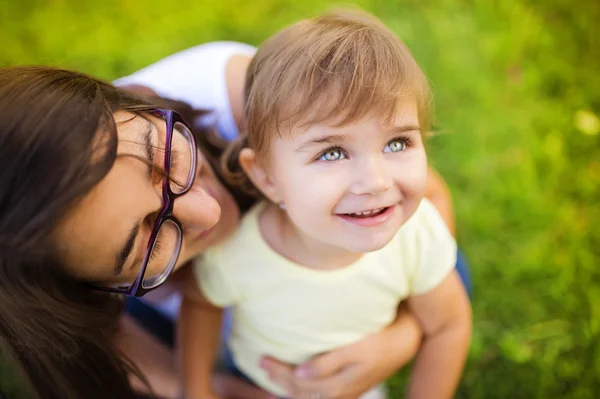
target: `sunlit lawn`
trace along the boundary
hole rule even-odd
[[[446,178],[454,194],[460,244],[471,261],[475,283],[474,302],[474,336],[468,364],[459,393],[460,398],[597,398],[600,391],[600,157],[600,30],[595,26],[600,17],[599,1],[487,1],[480,0],[400,1],[363,1],[358,3],[380,17],[408,43],[430,78],[436,94],[437,134],[430,143],[430,160]],[[257,44],[284,25],[327,8],[326,2],[276,0],[167,3],[163,1],[0,1],[0,66],[28,63],[57,65],[80,70],[108,79],[121,76],[173,52],[206,41],[228,39]],[[0,387],[17,398],[17,388],[6,372],[0,371]],[[392,398],[401,397],[402,375],[391,380]]]

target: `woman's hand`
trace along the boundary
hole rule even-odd
[[[218,373],[213,376],[213,390],[218,396],[218,398],[227,399],[277,399],[276,397],[261,389],[246,382],[239,378],[229,374]]]
[[[405,365],[417,353],[421,340],[421,330],[415,318],[409,313],[403,304],[399,309],[398,317],[391,326],[358,342],[316,357],[310,361],[295,368],[270,357],[262,358],[261,366],[269,373],[270,378],[284,389],[292,399],[304,399],[318,397],[330,399],[355,399],[390,376]]]
[[[386,377],[381,375],[378,361],[383,355],[378,341],[380,337],[376,334],[365,339],[355,344],[338,349],[323,355],[319,356],[307,363],[295,368],[269,357],[265,357],[261,365],[268,371],[271,379],[286,390],[291,399],[304,399],[315,397],[318,392],[322,398],[334,399],[357,398]]]

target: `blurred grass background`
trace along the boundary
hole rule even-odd
[[[600,28],[600,2],[556,0],[540,1],[436,0],[364,1],[353,2],[378,16],[408,44],[431,80],[436,94],[437,135],[430,144],[430,159],[447,180],[454,194],[460,243],[471,262],[474,279],[474,335],[468,363],[457,398],[598,398],[600,394],[600,172]],[[76,69],[107,79],[119,77],[186,47],[213,40],[237,40],[256,45],[283,26],[331,7],[335,3],[313,0],[233,0],[188,2],[147,0],[0,1],[0,66],[23,64],[44,64]],[[0,367],[0,387],[11,399],[23,397],[5,365]],[[390,381],[391,398],[400,398],[405,377],[401,374]]]

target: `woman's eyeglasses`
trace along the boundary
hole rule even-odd
[[[183,232],[181,224],[173,215],[173,206],[176,198],[187,193],[192,186],[196,177],[197,155],[196,143],[190,130],[184,123],[180,115],[172,110],[160,109],[153,109],[148,112],[164,120],[166,125],[163,147],[155,147],[148,143],[152,163],[161,165],[164,172],[162,179],[162,192],[163,204],[154,223],[145,254],[137,277],[133,283],[121,284],[110,287],[104,287],[94,286],[95,289],[138,297],[159,286],[167,279],[172,272],[178,260],[183,240]]]

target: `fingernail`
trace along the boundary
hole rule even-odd
[[[306,366],[299,366],[295,371],[294,373],[297,377],[306,379],[309,378],[310,378],[310,371],[308,367]]]
[[[267,363],[265,359],[263,358],[262,357],[259,361],[259,367],[264,369],[265,368],[267,367]]]

